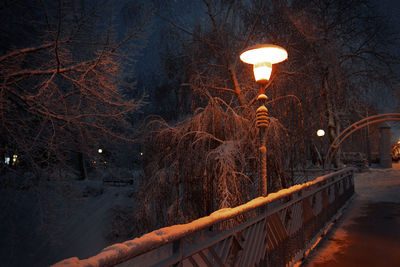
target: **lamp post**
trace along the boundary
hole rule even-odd
[[[241,53],[240,58],[244,63],[251,64],[253,65],[254,78],[259,85],[259,93],[257,99],[259,101],[260,105],[256,112],[256,125],[259,129],[260,135],[260,145],[259,149],[261,158],[261,175],[259,183],[260,194],[265,197],[268,193],[267,184],[267,171],[266,136],[266,128],[268,125],[268,110],[265,106],[265,103],[268,98],[265,93],[267,83],[270,78],[272,70],[272,65],[283,61],[287,59],[288,55],[286,50],[279,46],[268,44],[264,44],[251,47]]]

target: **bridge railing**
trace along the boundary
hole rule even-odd
[[[308,169],[298,169],[290,171],[287,172],[287,176],[291,178],[293,182],[293,185],[307,182],[315,180],[317,178],[332,172],[338,171],[339,169],[330,168],[332,169],[317,168],[311,169],[312,168]]]
[[[207,216],[186,224],[165,227],[131,240],[105,248],[99,254],[87,259],[70,258],[59,262],[54,266],[256,266],[282,266],[291,265],[301,260],[315,244],[340,211],[349,198],[354,194],[353,168],[347,168],[336,172],[319,177],[313,181],[298,185],[270,194],[266,197],[260,197],[238,207],[219,210]]]

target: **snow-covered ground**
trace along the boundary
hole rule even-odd
[[[392,169],[372,168],[365,172],[357,174],[355,177],[355,188],[357,196],[360,200],[367,200],[377,202],[384,202],[382,201],[395,202],[400,203],[400,162],[398,163],[393,163]]]
[[[305,265],[308,266],[400,266],[400,163],[394,164],[392,169],[372,168],[362,173],[356,174],[355,179],[355,195],[353,200],[345,212],[342,219],[336,225],[333,230],[319,246]]]
[[[68,257],[77,256],[81,258],[86,258],[97,253],[105,247],[115,242],[119,233],[114,231],[111,226],[118,210],[131,210],[135,208],[135,201],[131,198],[135,193],[135,186],[119,187],[103,185],[101,180],[72,181],[64,180],[44,181],[38,184],[33,184],[30,177],[8,175],[1,178],[0,195],[0,210],[1,214],[0,225],[0,258],[1,266],[47,266]]]
[[[34,185],[29,177],[12,177],[0,177],[0,208],[1,213],[0,228],[0,258],[1,266],[47,266],[67,258],[74,257],[84,259],[97,254],[104,248],[115,242],[108,240],[107,236],[113,235],[111,224],[114,210],[119,208],[134,211],[135,207],[134,195],[136,186],[120,187],[104,186],[100,180],[78,181],[59,180],[47,181]],[[396,164],[393,169],[371,169],[362,173],[356,174],[355,180],[356,194],[354,203],[349,208],[354,219],[364,212],[363,207],[365,203],[380,203],[385,202],[400,203],[400,164]],[[348,234],[345,229],[338,229],[336,238],[339,243],[327,250],[327,254],[316,256],[317,262],[323,263],[332,259],[336,252],[345,249]],[[399,217],[396,221],[400,223]]]

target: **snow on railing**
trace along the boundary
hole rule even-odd
[[[169,266],[177,264],[184,266],[202,266],[231,265],[239,263],[240,266],[252,266],[256,264],[276,266],[292,264],[302,259],[307,250],[311,248],[317,239],[336,216],[335,215],[352,195],[354,191],[353,168],[347,168],[318,178],[313,181],[297,185],[270,194],[266,197],[259,197],[234,208],[221,209],[209,215],[186,224],[176,225],[159,229],[134,239],[107,247],[98,254],[90,258],[81,260],[76,257],[63,260],[52,266],[114,266],[120,264],[124,266]]]

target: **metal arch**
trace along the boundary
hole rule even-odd
[[[333,157],[336,153],[337,149],[350,135],[364,127],[368,125],[379,123],[387,121],[400,121],[400,113],[387,113],[385,114],[381,114],[368,117],[361,120],[351,125],[341,132],[335,139],[330,146],[328,150],[327,154],[325,158],[324,165],[325,167],[330,166]]]

